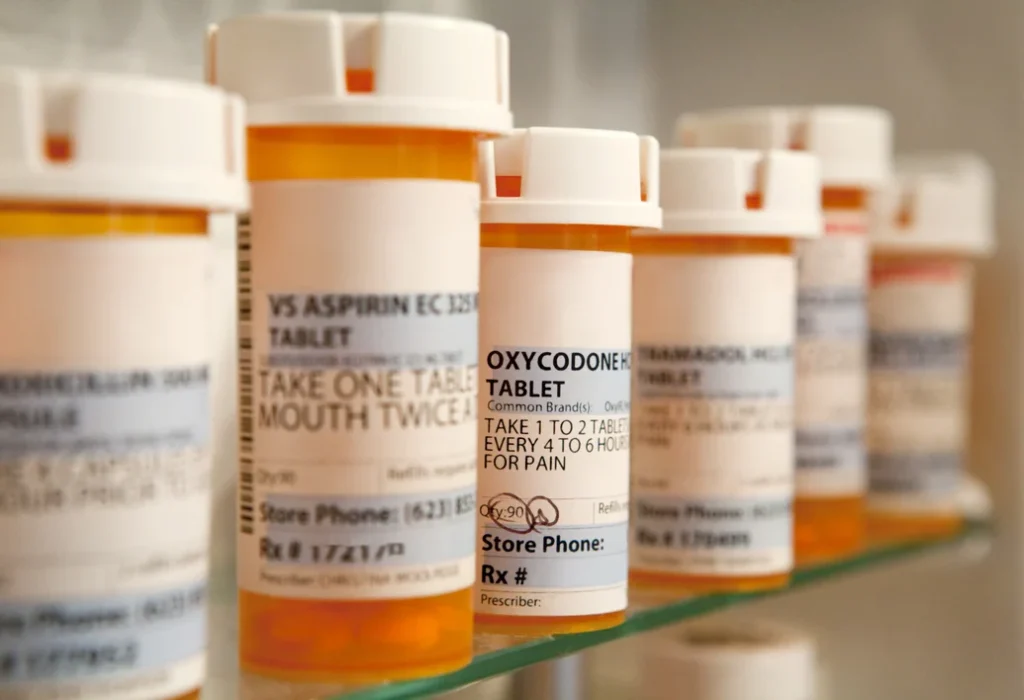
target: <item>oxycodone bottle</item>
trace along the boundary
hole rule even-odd
[[[480,410],[477,623],[490,631],[533,635],[579,632],[610,627],[622,621],[627,603],[630,436],[631,330],[631,228],[660,228],[661,214],[658,204],[658,144],[652,137],[617,131],[533,127],[485,145],[481,156],[483,185],[481,251]]]

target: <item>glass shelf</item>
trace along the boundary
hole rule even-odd
[[[703,615],[739,603],[773,596],[812,584],[910,557],[916,554],[987,540],[991,531],[987,524],[971,524],[955,535],[944,539],[872,548],[850,558],[808,567],[796,572],[788,589],[757,593],[701,595],[659,604],[649,604],[631,609],[626,622],[614,628],[586,633],[531,639],[484,635],[477,635],[476,656],[471,664],[458,671],[420,680],[358,688],[346,688],[322,686],[302,686],[249,677],[238,678],[239,693],[222,697],[237,697],[243,700],[394,700],[423,697],[460,688],[472,683],[609,642]]]

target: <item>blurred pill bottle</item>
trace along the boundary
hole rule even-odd
[[[510,128],[507,35],[475,21],[394,13],[288,12],[230,18],[209,31],[208,80],[243,94],[250,104],[248,140],[252,210],[239,226],[239,335],[240,351],[239,592],[240,653],[243,670],[285,679],[332,682],[376,681],[429,675],[458,668],[471,660],[476,476],[477,324],[479,253],[478,143]]]
[[[708,147],[773,148],[807,151],[819,157],[821,164],[821,202],[824,218],[824,236],[798,244],[798,293],[796,371],[796,474],[795,539],[798,564],[850,555],[862,547],[864,502],[866,489],[865,422],[867,374],[866,294],[868,279],[869,194],[889,178],[891,167],[891,116],[881,109],[853,106],[809,106],[805,107],[755,107],[682,115],[677,124],[678,143],[684,146]]]
[[[212,87],[122,76],[1,69],[0,74],[0,325],[0,462],[4,495],[0,518],[0,613],[6,635],[0,654],[3,686],[19,696],[117,700],[198,698],[206,673],[206,621],[211,454],[210,369],[213,351],[209,326],[211,251],[206,222],[211,211],[237,211],[247,206],[243,141],[243,102]]]
[[[693,147],[661,153],[663,231],[637,230],[634,235],[633,332],[634,351],[631,582],[638,588],[682,592],[743,591],[777,588],[786,584],[793,566],[794,428],[794,366],[797,299],[794,241],[811,241],[821,235],[819,160],[806,153]]]
[[[641,697],[651,700],[816,700],[816,647],[813,637],[801,630],[771,622],[757,621],[698,623],[647,635],[645,642]]]
[[[538,635],[587,631],[618,625],[624,618],[627,601],[630,449],[631,281],[630,231],[636,227],[657,228],[662,223],[658,202],[658,144],[654,138],[621,131],[532,127],[482,146],[480,400],[477,623],[483,630]]]
[[[946,535],[956,531],[962,523],[961,491],[964,482],[969,428],[969,359],[972,331],[973,278],[976,261],[990,254],[994,248],[992,178],[988,165],[974,154],[948,153],[897,158],[897,177],[875,200],[877,222],[873,228],[870,303],[869,501],[868,524],[871,539],[887,540]]]

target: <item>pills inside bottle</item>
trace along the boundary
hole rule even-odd
[[[476,478],[477,324],[479,269],[479,186],[476,173],[478,140],[509,129],[506,35],[472,21],[401,14],[372,15],[305,12],[231,18],[210,34],[211,79],[242,93],[250,101],[249,143],[253,209],[239,229],[240,353],[240,650],[242,667],[250,672],[299,681],[352,682],[390,680],[441,673],[469,663],[472,653],[472,598]]]

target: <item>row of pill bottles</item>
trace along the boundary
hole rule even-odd
[[[249,275],[239,281],[252,290],[252,356],[267,367],[247,366],[258,421],[242,440],[240,576],[243,666],[259,672],[369,677],[424,673],[466,662],[470,653],[472,561],[441,548],[461,542],[463,495],[436,477],[463,479],[455,486],[472,487],[472,474],[450,462],[458,448],[450,430],[476,421],[474,412],[464,412],[456,426],[387,422],[401,395],[471,387],[451,371],[411,366],[405,376],[386,365],[395,396],[383,395],[372,362],[448,361],[471,354],[450,345],[469,334],[450,311],[399,334],[383,331],[416,312],[419,293],[456,275],[438,259],[452,255],[437,246],[454,229],[450,220],[429,236],[418,229],[439,218],[437,183],[373,182],[360,172],[338,174],[339,182],[325,183],[323,168],[354,159],[329,159],[323,142],[297,148],[295,129],[278,122],[367,120],[367,112],[386,120],[407,119],[408,103],[386,114],[379,103],[406,64],[364,54],[366,35],[375,33],[378,51],[386,52],[397,30],[436,35],[449,49],[458,44],[439,30],[494,31],[476,24],[392,17],[370,20],[318,14],[235,19],[212,33],[213,79],[251,99],[250,157],[254,186]],[[483,626],[493,629],[573,631],[619,622],[626,604],[630,348],[629,230],[658,226],[657,160],[653,142],[628,134],[540,129],[485,149],[484,286],[481,334],[480,464],[478,609]],[[347,63],[319,77],[308,64],[321,58],[311,47],[341,23]],[[331,534],[376,516],[378,540],[358,551],[331,545]],[[356,74],[370,65],[375,92],[338,94],[337,76]],[[366,576],[318,576],[315,572],[360,555]],[[288,461],[279,474],[246,475],[246,450],[256,464]],[[262,169],[264,145],[298,182]],[[266,45],[307,47],[283,57],[267,57]],[[382,293],[372,285],[407,278],[405,286]],[[434,188],[419,206],[410,183]],[[388,431],[415,428],[407,446]],[[353,138],[362,149],[374,130],[361,129]],[[300,458],[318,444],[306,477]],[[331,88],[334,98],[302,97]],[[342,202],[345,218],[328,216]],[[388,236],[414,238],[391,246]],[[360,344],[360,336],[374,338],[378,346]],[[321,134],[330,145],[342,134]],[[418,465],[399,468],[413,454]],[[266,80],[272,64],[277,83]]]
[[[989,254],[993,246],[991,173],[985,163],[972,154],[938,154],[897,158],[895,174],[891,166],[891,116],[877,108],[820,106],[799,108],[751,108],[685,115],[678,122],[678,140],[685,146],[727,146],[805,150],[820,156],[825,237],[799,245],[795,539],[797,561],[810,562],[854,553],[866,542],[949,534],[962,524],[958,496],[963,484],[969,409],[968,354],[971,336],[973,260]]]
[[[358,563],[366,589],[400,579],[393,568],[370,566],[387,557],[406,557],[406,542],[395,541],[396,520],[410,531],[441,527],[410,547],[423,556],[449,555],[451,546],[464,552],[466,526],[475,516],[480,526],[480,598],[491,600],[490,606],[478,604],[482,622],[494,628],[570,631],[617,623],[625,606],[625,485],[628,472],[628,408],[630,359],[628,229],[657,226],[658,207],[644,200],[658,200],[656,144],[651,140],[624,133],[537,129],[515,135],[494,149],[484,149],[484,255],[488,284],[482,305],[501,310],[485,314],[496,323],[484,326],[481,360],[488,370],[487,392],[481,392],[480,413],[494,413],[480,422],[480,461],[486,473],[487,459],[533,459],[533,471],[494,467],[494,482],[485,481],[480,510],[471,508],[473,469],[457,462],[433,471],[417,464],[401,469],[387,468],[384,478],[413,482],[434,476],[462,477],[461,487],[414,498],[400,494],[396,505],[393,492],[361,494],[366,474],[339,485],[337,471],[348,472],[353,463],[337,464],[329,476],[312,476],[306,485],[297,482],[290,445],[274,432],[334,433],[320,448],[333,459],[350,448],[337,445],[337,437],[391,429],[458,429],[441,436],[446,447],[457,434],[465,439],[467,422],[476,431],[471,362],[451,367],[450,360],[476,355],[476,326],[471,319],[478,305],[469,280],[455,291],[422,293],[427,284],[413,276],[411,288],[399,285],[385,293],[373,290],[372,279],[386,278],[391,256],[411,246],[418,257],[437,267],[439,253],[472,265],[475,257],[450,241],[438,250],[406,237],[395,242],[389,239],[424,225],[422,218],[382,220],[379,214],[394,193],[396,204],[432,200],[412,209],[432,210],[449,195],[441,185],[459,185],[458,152],[471,154],[467,172],[472,173],[476,138],[471,134],[392,129],[308,126],[302,115],[324,109],[319,100],[305,105],[300,101],[292,118],[304,126],[256,127],[251,133],[254,154],[266,154],[254,159],[251,175],[269,178],[254,215],[252,232],[245,221],[240,229],[240,278],[242,329],[242,418],[264,429],[271,457],[257,460],[256,449],[265,445],[243,430],[240,517],[242,535],[250,535],[263,524],[257,559],[267,565],[256,578],[268,585],[287,582],[297,588],[309,584],[299,565]],[[786,295],[791,293],[792,263],[789,238],[815,235],[817,182],[811,158],[797,154],[698,150],[665,154],[668,185],[662,198],[674,217],[665,236],[642,231],[635,236],[639,273],[634,283],[645,314],[637,314],[636,401],[651,419],[642,419],[640,431],[649,439],[638,441],[656,451],[636,473],[646,500],[637,506],[654,525],[642,520],[634,525],[638,561],[655,563],[636,566],[638,580],[654,570],[655,578],[683,570],[681,585],[687,588],[723,585],[715,580],[721,574],[743,586],[776,585],[784,580],[789,567],[784,533],[788,519],[786,471],[778,437],[786,432],[792,383],[792,338],[786,337]],[[369,591],[366,598],[305,596],[302,600],[243,593],[243,623],[277,625],[243,637],[243,658],[249,667],[280,675],[310,676],[385,677],[426,673],[469,660],[470,596],[457,592],[464,600],[452,600],[453,594],[402,598],[417,588],[408,585],[392,600]],[[225,182],[212,187],[213,174],[201,180],[209,199],[198,202],[187,186],[160,181],[169,194],[135,193],[124,181],[145,181],[132,168],[145,172],[168,155],[145,153],[140,161],[126,164],[117,185],[126,204],[113,224],[90,210],[88,224],[66,217],[61,207],[37,209],[16,207],[12,239],[39,231],[50,238],[66,229],[91,234],[110,231],[121,236],[143,226],[150,238],[165,231],[187,232],[192,229],[177,210],[184,208],[195,222],[206,219],[193,207],[240,207],[242,150],[238,137],[241,107],[229,101],[228,118],[216,111],[219,127],[228,122],[236,131],[219,134],[220,142],[200,129],[193,134],[202,147],[212,147],[208,162],[164,164],[164,170],[196,181],[204,166]],[[760,445],[744,447],[773,454],[763,479],[742,483],[746,476],[738,471],[716,477],[709,468],[721,456],[715,451],[739,449],[737,442],[698,434],[750,430],[747,420],[765,429]],[[718,545],[736,542],[756,543],[764,566],[744,571],[733,562],[680,561],[672,546],[692,551],[699,542],[651,542],[650,537],[666,537],[708,538]],[[79,172],[59,169],[38,175],[28,191],[12,188],[10,198],[46,199],[49,191],[54,201],[91,202],[104,195],[84,185]],[[73,161],[78,153],[86,163],[99,152],[86,128],[77,133],[66,123],[48,133],[47,157],[54,161]],[[385,16],[381,23],[420,34],[473,31],[502,44],[501,35],[481,25]],[[583,509],[572,505],[581,487],[557,478],[580,455],[587,455],[585,470],[596,467]],[[475,222],[466,223],[466,211],[451,207],[444,229],[427,236],[430,243],[444,242],[454,229],[473,228],[473,237],[462,233],[457,242],[476,241]],[[342,202],[345,216],[378,235],[369,241],[339,230],[338,222],[329,222],[327,200]],[[701,525],[717,513],[738,513],[758,524],[749,533]],[[317,35],[323,27],[318,17],[277,18],[273,30],[292,29],[304,40],[306,29]],[[353,68],[345,72],[349,98],[359,95],[378,78],[376,70]],[[552,431],[547,440],[530,443],[531,420],[502,405],[528,405],[527,413],[542,413],[538,406],[556,405],[537,424],[537,432]],[[407,568],[404,584],[410,583],[408,571],[425,570],[459,584],[465,577],[465,563],[446,561],[433,568]],[[177,389],[205,385],[207,373],[183,371],[164,369],[160,381],[174,381]],[[335,665],[339,648],[372,648],[374,640],[390,654],[376,665],[357,654],[347,654],[341,669]],[[666,472],[658,448],[683,457],[691,483],[672,483],[674,471]],[[330,533],[362,525],[378,537],[372,544],[351,545],[353,529],[342,544],[330,540]],[[322,277],[364,280],[355,290],[326,292],[309,275],[319,270]],[[424,172],[418,155],[448,162],[426,164],[425,193],[401,188],[404,174]],[[395,349],[408,353],[400,370],[368,371],[364,368]],[[259,42],[265,24],[261,19],[234,36],[234,51]],[[275,236],[256,232],[283,228],[287,217],[301,219],[283,249],[274,248]],[[359,575],[319,575],[320,586],[359,586]],[[358,56],[360,31],[375,32],[381,26],[364,17],[348,28]],[[190,650],[189,670],[173,678],[185,688],[197,684],[195,650]],[[57,545],[65,529],[44,523],[39,535],[49,547]],[[505,532],[521,562],[503,563],[498,539]],[[170,592],[193,603],[191,619],[201,618],[201,592]],[[338,149],[375,156],[362,165],[351,156],[337,162],[328,157]],[[214,64],[214,76],[221,81],[232,66],[231,52]],[[117,513],[115,527],[133,527],[138,510]],[[742,318],[749,304],[764,326],[719,320]],[[74,381],[98,391],[115,386],[84,375]],[[18,455],[37,454],[39,446],[20,446],[21,432],[9,442]],[[256,490],[261,482],[280,487],[256,507]],[[199,462],[187,460],[183,468],[193,473],[201,466],[203,438],[196,428]],[[492,584],[510,586],[518,595],[484,590],[489,565]],[[690,295],[685,303],[658,307],[658,300],[666,296],[675,301],[678,290]],[[710,289],[748,288],[742,295],[700,293],[706,283]],[[14,376],[9,385],[14,400],[24,401],[24,385]],[[174,329],[165,306],[150,305],[149,311]],[[280,107],[263,106],[269,125],[281,121]],[[129,345],[123,336],[105,334],[103,347]],[[351,272],[372,262],[377,258],[376,274],[362,277]],[[605,314],[605,327],[597,329],[591,298]],[[365,450],[358,461],[367,460],[381,445],[355,442]],[[499,614],[522,598],[534,602],[509,615]],[[93,117],[93,101],[72,99],[71,103]],[[357,101],[338,110],[381,112]],[[501,319],[519,319],[519,333],[508,333]],[[687,323],[659,324],[654,308],[673,321],[686,317]],[[420,404],[402,403],[403,392],[428,399]],[[154,285],[161,279],[140,263],[147,284]],[[288,264],[296,258],[295,249],[304,253],[299,274]],[[205,497],[188,501],[187,507],[204,512]],[[123,120],[127,113],[115,98],[112,115]],[[243,549],[242,577],[255,558]],[[152,202],[170,203],[169,211],[149,212]],[[658,496],[674,492],[685,497],[657,504]],[[223,57],[224,35],[214,35],[213,45]],[[357,168],[364,166],[387,181],[378,183]],[[196,157],[196,150],[184,149],[175,154],[184,160]],[[723,363],[740,363],[745,369],[722,371]],[[294,651],[297,639],[307,640],[311,649]],[[53,172],[60,172],[66,183],[52,186]],[[390,327],[395,319],[413,322],[398,330]],[[32,82],[19,75],[13,82],[21,89]],[[67,87],[49,90],[65,102]],[[43,211],[58,218],[34,224]],[[207,99],[224,100],[218,93],[198,91]],[[312,460],[311,466],[333,466],[325,458]],[[392,170],[381,156],[389,152],[395,157]],[[506,483],[521,487],[522,494],[503,490]],[[185,264],[170,266],[178,275],[191,268]],[[565,311],[575,303],[579,306],[579,319]],[[557,477],[541,486],[537,473]],[[320,237],[304,232],[319,227],[328,229]],[[59,440],[49,440],[48,446],[69,451]],[[341,276],[336,267],[357,258]],[[525,587],[531,571],[538,591]],[[499,129],[500,101],[491,128]],[[203,516],[194,520],[199,531],[206,531]],[[191,398],[206,404],[204,389]],[[155,379],[135,378],[144,389]],[[191,289],[200,296],[205,288],[201,281]],[[267,363],[266,369],[254,370],[253,360]],[[302,448],[317,445],[304,434]],[[325,484],[338,492],[324,499]],[[368,327],[370,321],[389,321],[384,326]],[[592,381],[572,380],[580,371]],[[333,613],[346,624],[331,625]],[[187,531],[175,530],[173,536],[187,538]],[[278,199],[283,201],[287,216],[281,216]],[[59,115],[63,107],[40,111]],[[259,466],[278,462],[277,471]],[[573,288],[562,279],[568,269]],[[445,268],[449,285],[454,270]],[[227,162],[227,173],[215,171]],[[383,471],[371,463],[368,472]],[[398,455],[409,460],[411,449]],[[330,15],[328,25],[342,20]],[[94,85],[81,94],[98,92]],[[369,213],[359,218],[360,205]],[[132,248],[119,241],[118,250]],[[677,284],[696,288],[675,290]],[[714,502],[724,494],[728,503]],[[791,322],[793,298],[788,301]],[[13,241],[6,250],[17,252]],[[253,324],[266,330],[254,333]],[[76,354],[76,366],[85,361]]]
[[[450,350],[451,342],[477,334],[442,317],[418,324],[425,335],[395,334],[414,344],[403,348],[383,328],[410,313],[422,281],[393,295],[347,293],[353,278],[366,290],[397,265],[387,236],[405,235],[438,205],[437,186],[418,208],[412,187],[347,178],[339,183],[308,182],[256,182],[250,235],[241,241],[248,267],[239,284],[254,292],[252,326],[241,333],[265,368],[243,364],[257,418],[255,434],[242,435],[241,509],[243,540],[240,547],[242,666],[271,675],[381,677],[422,674],[468,661],[473,602],[460,589],[474,573],[445,548],[462,542],[464,494],[435,488],[381,502],[379,490],[398,492],[410,482],[425,490],[427,475],[473,478],[472,472],[450,465],[453,437],[432,424],[388,424],[391,400],[364,406],[375,395],[351,392],[376,360],[394,363],[397,352],[443,363],[470,353]],[[482,628],[534,632],[589,630],[620,622],[626,605],[631,348],[630,229],[659,226],[656,142],[633,134],[536,128],[482,150],[484,184],[480,362],[485,368],[480,395],[478,542],[480,557],[476,607]],[[252,121],[301,119],[302,98],[277,107],[262,75],[246,82],[271,33],[307,45],[339,21],[357,50],[360,32],[377,32],[378,45],[387,48],[394,17],[376,23],[327,15],[233,20],[212,33],[213,79],[254,98]],[[436,265],[438,240],[454,228],[448,220],[443,231],[417,235],[405,266],[450,280],[453,271]],[[339,529],[367,524],[369,504],[375,504],[380,543],[357,552],[331,544]],[[472,388],[455,374],[412,366],[405,392]],[[315,576],[316,570],[366,555],[366,578]],[[254,180],[261,171],[261,137],[280,140],[291,128],[254,127],[250,155]],[[311,463],[317,480],[305,482],[295,458],[320,437],[321,457]],[[331,113],[336,120],[380,94],[336,96]],[[394,455],[386,452],[402,445],[386,432],[391,428],[420,428],[418,444]],[[431,469],[390,466],[432,447],[440,453]],[[290,460],[287,471],[246,475],[247,455],[256,463]],[[287,223],[283,211],[301,218],[300,235],[288,228],[287,251],[272,247]],[[465,25],[400,18],[421,33]],[[314,187],[324,192],[278,208],[274,199]],[[324,413],[322,385],[343,414],[338,425]],[[299,294],[271,279],[300,256],[290,284]],[[808,227],[817,228],[816,179],[801,201],[812,203]],[[389,220],[378,213],[392,199],[411,219]],[[386,583],[424,579],[435,588],[405,586],[386,591]],[[780,306],[793,306],[793,289],[782,286]],[[328,217],[339,201],[344,205],[345,221]],[[356,446],[360,461],[335,463]],[[346,263],[363,271],[365,278],[336,269]],[[388,86],[388,75],[374,67],[373,80]],[[783,339],[793,318],[777,318]],[[325,120],[322,97],[309,108]],[[425,441],[423,429],[443,433],[433,442]],[[376,347],[358,343],[360,336],[376,336]],[[291,149],[278,145],[273,154],[287,159]],[[476,418],[465,410],[456,428]],[[791,362],[792,349],[785,346],[781,363]],[[744,166],[751,182],[756,168],[751,161]],[[750,207],[745,190],[738,206]],[[315,587],[298,601],[299,589]],[[362,204],[368,214],[352,218]],[[332,294],[311,285],[331,285]]]

